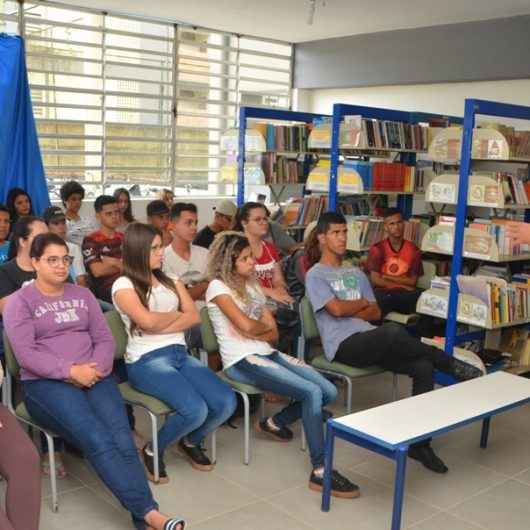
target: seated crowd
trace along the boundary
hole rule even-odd
[[[271,439],[283,443],[293,440],[292,424],[301,419],[307,439],[312,469],[308,488],[321,492],[323,484],[325,406],[337,399],[337,389],[333,382],[293,355],[293,342],[299,334],[298,304],[306,292],[313,308],[327,359],[356,367],[376,366],[412,377],[414,395],[434,389],[434,370],[440,370],[462,381],[479,376],[481,371],[417,340],[401,325],[381,322],[382,313],[411,307],[422,265],[417,251],[403,237],[401,214],[393,210],[384,218],[388,238],[371,250],[368,265],[370,280],[359,268],[343,264],[348,230],[343,215],[327,212],[307,231],[300,246],[269,221],[269,212],[263,204],[248,202],[239,209],[229,200],[219,201],[211,224],[198,231],[198,209],[193,203],[176,202],[170,190],[146,206],[147,224],[134,220],[129,192],[122,188],[94,200],[94,218],[79,215],[85,193],[80,184],[71,180],[60,189],[64,209],[50,206],[41,217],[34,216],[30,196],[20,188],[10,191],[6,208],[0,205],[0,321],[22,370],[18,389],[32,418],[58,436],[55,471],[50,469],[46,443],[42,443],[42,472],[67,475],[60,453],[69,445],[82,453],[111,492],[130,513],[135,528],[149,530],[183,530],[185,521],[160,513],[147,482],[155,480],[155,457],[158,461],[160,484],[170,481],[164,462],[165,449],[173,442],[195,470],[210,471],[215,467],[203,448],[204,438],[230,419],[237,405],[232,387],[193,355],[202,346],[200,309],[208,313],[219,345],[221,363],[228,380],[252,385],[290,400],[280,412],[257,421],[256,429]],[[40,488],[37,452],[7,410],[0,406],[0,428],[8,434],[0,436],[0,474],[8,478],[7,511],[0,514],[15,530],[38,530]],[[117,385],[126,379],[135,390],[157,397],[173,410],[158,432],[158,452],[136,432],[132,407],[125,407]],[[114,341],[103,313],[114,309],[120,315],[128,339],[124,361],[114,361]],[[433,472],[444,473],[448,469],[426,442],[412,446],[408,454]],[[332,475],[332,494],[345,499],[360,496],[359,488],[335,469]]]

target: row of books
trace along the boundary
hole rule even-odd
[[[345,160],[344,167],[355,171],[359,174],[363,182],[364,191],[396,191],[413,192],[415,189],[415,167],[401,163],[374,162],[370,162],[354,160]]]
[[[486,307],[493,325],[506,324],[512,322],[527,321],[530,317],[530,286],[522,283],[509,283],[503,280],[488,277],[474,276],[465,276],[459,275],[457,279],[460,294],[467,294],[479,299]],[[466,304],[465,308],[463,303],[460,309],[460,313],[466,310],[468,305],[470,312],[472,304]]]
[[[307,141],[309,133],[309,125],[276,125],[268,123],[262,123],[260,122],[253,125],[253,128],[259,131],[265,139],[267,151],[291,151],[296,152],[307,151]]]
[[[299,183],[304,181],[306,177],[304,173],[304,162],[296,158],[292,158],[280,155],[275,152],[268,152],[263,154],[261,163],[265,178],[266,184],[276,184]]]
[[[424,232],[428,227],[428,226],[422,219],[412,218],[405,222],[404,231],[404,239],[411,241],[419,247],[421,246],[421,242]]]
[[[530,131],[525,131],[517,130],[513,127],[507,126],[500,124],[488,124],[487,128],[493,128],[502,133],[508,143],[510,154],[510,158],[530,158]]]
[[[497,182],[501,184],[505,204],[529,204],[527,189],[521,180],[514,174],[500,172],[496,174]],[[486,194],[489,188],[486,185]],[[490,202],[486,200],[483,202]]]
[[[505,256],[516,256],[525,253],[530,252],[530,246],[527,244],[517,244],[507,235],[506,222],[512,222],[505,219],[475,219],[475,221],[469,224],[469,228],[485,232],[492,236],[498,248],[499,254]],[[472,253],[484,254],[483,247],[489,246],[489,240],[480,241],[480,238],[467,236],[465,240],[465,250]]]
[[[328,198],[324,195],[310,195],[301,199],[297,199],[287,204],[283,209],[282,225],[283,224],[287,226],[292,225],[306,225],[311,222],[317,220],[321,214],[327,211],[328,203]]]
[[[359,243],[359,248],[362,249],[368,248],[372,245],[382,240],[385,236],[383,219],[379,218],[368,218],[356,217],[353,222],[353,226],[350,226],[349,230],[355,230]]]
[[[341,144],[353,148],[393,149],[400,150],[406,150],[425,151],[428,147],[428,127],[424,125],[392,121],[362,118],[361,116],[345,116]]]

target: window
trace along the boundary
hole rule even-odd
[[[20,20],[26,41],[27,64],[35,116],[46,173],[51,185],[73,178],[94,186],[98,194],[104,187],[122,185],[144,185],[148,188],[172,187],[181,192],[216,194],[227,190],[220,188],[219,175],[226,158],[219,148],[221,132],[237,124],[239,105],[290,108],[292,45],[175,24],[117,15],[52,3],[26,0],[22,7],[13,0],[0,0],[0,31],[17,32]]]

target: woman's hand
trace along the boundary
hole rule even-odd
[[[288,305],[294,303],[294,299],[289,295],[285,288],[281,287],[277,287],[269,291],[269,296],[274,300],[280,303],[286,304]]]
[[[506,225],[506,232],[508,237],[512,238],[514,244],[519,244],[530,243],[530,223],[515,222],[511,222]]]
[[[74,384],[84,387],[91,387],[100,380],[103,378],[103,374],[96,369],[98,363],[85,363],[87,364],[72,365],[70,372],[70,378]]]

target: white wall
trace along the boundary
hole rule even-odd
[[[331,114],[333,103],[342,103],[369,106],[376,106],[401,110],[418,111],[462,116],[464,109],[464,99],[469,98],[483,99],[530,106],[530,79],[521,80],[463,83],[451,83],[419,85],[385,86],[373,87],[330,89],[299,90],[298,101],[300,106],[297,110],[327,114]]]

